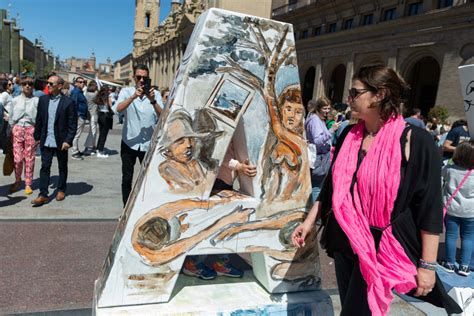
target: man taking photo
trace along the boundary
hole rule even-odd
[[[134,67],[134,78],[136,86],[122,89],[113,108],[116,113],[124,115],[124,121],[122,133],[121,151],[122,169],[122,196],[124,207],[131,192],[134,168],[137,157],[141,163],[149,146],[152,135],[160,114],[163,108],[163,105],[160,93],[151,87],[148,67],[144,65],[138,65]]]

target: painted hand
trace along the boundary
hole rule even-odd
[[[213,237],[213,242],[228,240],[230,239],[241,231],[241,228],[239,224],[237,227],[237,223],[235,226],[227,228],[222,232],[218,234],[214,239]]]
[[[239,163],[237,167],[238,171],[242,172],[244,174],[249,177],[254,177],[257,173],[256,167],[250,164],[249,160],[248,159],[243,162],[244,163]]]

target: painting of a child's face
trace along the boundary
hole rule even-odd
[[[169,146],[168,150],[171,157],[175,160],[182,163],[187,163],[193,159],[195,144],[195,139],[191,137],[184,137],[179,139]]]
[[[299,132],[303,118],[304,114],[304,108],[302,104],[294,102],[286,101],[281,108],[282,122],[285,127],[289,130],[295,132]]]

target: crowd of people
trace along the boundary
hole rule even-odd
[[[333,104],[325,96],[308,102],[308,113],[304,127],[307,140],[315,149],[311,172],[313,206],[305,220],[293,231],[292,238],[295,247],[304,246],[306,238],[318,222],[322,224],[321,245],[334,260],[343,316],[359,310],[361,314],[387,314],[393,295],[389,289],[419,297],[451,312],[459,312],[459,307],[448,295],[436,275],[439,236],[443,231],[443,220],[446,228],[446,257],[442,265],[443,270],[469,276],[474,240],[474,176],[471,172],[474,166],[474,141],[470,139],[466,120],[459,120],[451,125],[434,118],[424,122],[420,110],[414,108],[406,118],[402,117],[404,97],[408,88],[403,78],[391,68],[379,64],[360,68],[354,75],[346,104]],[[149,69],[142,64],[134,68],[135,86],[118,90],[81,77],[76,77],[71,85],[55,74],[49,76],[46,87],[41,88],[33,78],[0,76],[0,106],[3,113],[2,131],[9,130],[6,140],[11,139],[15,174],[15,181],[10,188],[11,193],[20,189],[24,169],[25,194],[30,194],[37,147],[41,151],[40,194],[32,202],[36,207],[49,202],[48,193],[50,169],[53,156],[57,156],[59,167],[59,180],[56,200],[62,201],[66,194],[68,149],[71,148],[71,158],[83,160],[86,155],[108,158],[105,146],[108,132],[112,127],[113,113],[120,115],[123,126],[120,152],[122,163],[122,199],[125,207],[131,191],[134,167],[137,159],[141,163],[149,146],[154,129],[163,108],[162,94],[148,85]],[[90,125],[87,146],[81,151],[78,143],[88,121]],[[458,265],[454,254],[459,229],[461,237],[461,257]],[[255,167],[238,161],[235,165],[244,168],[253,177],[256,172]],[[189,266],[203,265],[199,259],[187,263],[187,274],[197,276]],[[8,145],[3,141],[4,152],[8,154]]]
[[[59,181],[56,201],[64,200],[67,180],[67,171],[68,149],[72,146],[72,159],[81,159],[85,156],[97,155],[98,158],[109,158],[105,146],[108,133],[113,124],[113,112],[112,108],[116,102],[120,90],[113,86],[101,85],[100,81],[90,80],[87,85],[87,79],[80,76],[75,78],[72,85],[53,72],[46,80],[33,78],[28,76],[23,77],[0,73],[0,125],[1,138],[0,146],[6,156],[4,167],[4,173],[9,174],[14,171],[16,181],[8,188],[11,194],[21,189],[23,175],[25,186],[24,194],[29,195],[33,193],[32,185],[35,162],[35,157],[41,157],[42,162],[40,174],[40,192],[39,197],[31,202],[35,205],[41,205],[47,202],[47,188],[49,184],[49,171],[53,156],[57,156],[59,165]],[[86,124],[89,124],[89,134],[85,142],[86,146],[83,151],[79,151],[79,140]],[[54,116],[54,120],[47,119]]]

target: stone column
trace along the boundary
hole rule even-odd
[[[387,66],[392,68],[396,70],[400,70],[398,69],[397,68],[397,53],[398,53],[396,48],[390,48],[388,52]]]
[[[158,85],[157,78],[157,54],[155,50],[152,54],[152,84],[154,85]]]
[[[163,49],[160,45],[159,50],[159,59],[158,68],[159,74],[158,83],[161,90],[162,88],[164,83],[163,78],[164,78],[163,63]]]
[[[348,89],[351,87],[352,83],[352,77],[354,73],[354,66],[355,54],[353,53],[348,56],[348,60],[346,64],[346,77],[345,77],[343,93],[342,102],[345,103],[347,102],[348,93]]]
[[[446,50],[441,64],[440,75],[435,106],[442,106],[447,108],[451,117],[455,118],[465,118],[464,105],[463,97],[461,93],[460,82],[458,67],[461,63],[462,59],[459,55],[459,47],[455,47],[449,50]]]
[[[20,49],[19,44],[20,38],[19,34],[21,30],[14,25],[12,28],[11,35],[11,70],[14,73],[20,73],[20,59],[19,57],[20,53]]]
[[[316,62],[315,67],[315,78],[314,82],[313,95],[312,99],[316,100],[318,98],[323,95],[324,89],[323,90],[322,77],[322,67],[321,63],[322,61],[320,57]]]
[[[174,54],[172,44],[172,42],[169,42],[168,45],[168,51],[169,55],[168,64],[168,74],[167,76],[168,78],[167,82],[167,86],[169,89],[172,84],[174,71],[173,72],[174,64]]]
[[[11,42],[11,26],[10,22],[6,20],[6,11],[1,9],[0,14],[0,40],[1,44],[0,55],[0,72],[11,72],[10,62]]]

